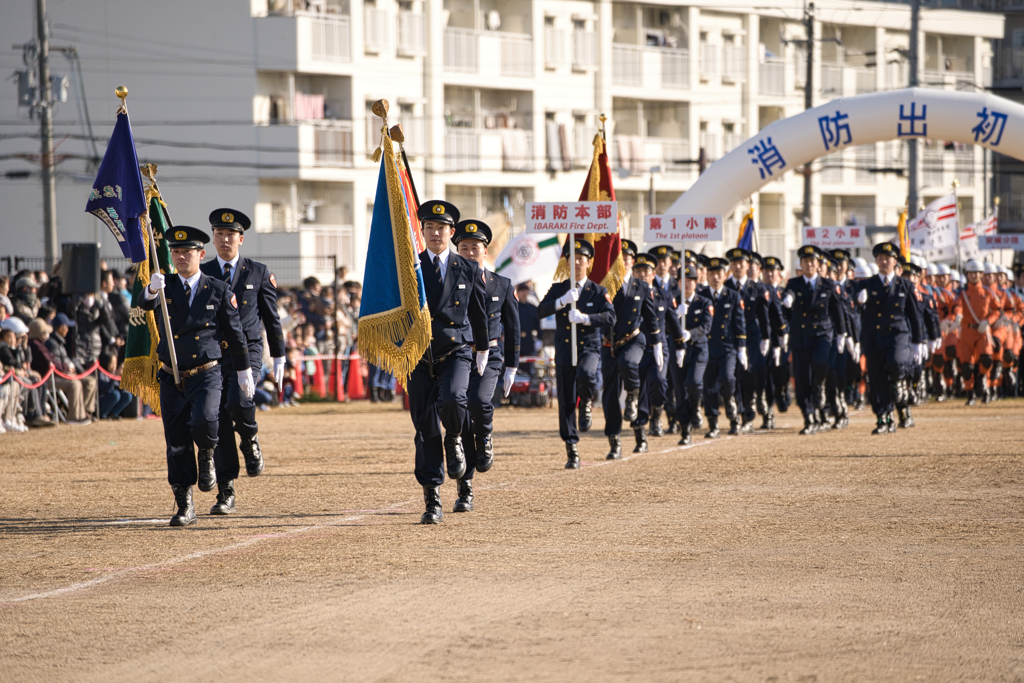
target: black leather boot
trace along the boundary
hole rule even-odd
[[[440,487],[436,486],[423,486],[425,506],[425,511],[420,520],[420,524],[439,524],[443,519],[443,512],[441,507],[440,494]]]
[[[895,420],[892,412],[889,412],[886,417],[888,429],[889,433],[895,433],[897,429],[897,424]]]
[[[625,409],[623,415],[623,420],[626,422],[632,422],[637,420],[638,412],[639,389],[627,392],[625,403]]]
[[[476,455],[476,471],[483,473],[489,471],[493,464],[494,454],[492,438],[490,434],[482,436],[478,435],[475,437]]]
[[[469,512],[473,512],[473,497],[472,480],[466,479],[458,479],[458,497],[453,508],[453,513]]]
[[[804,428],[799,431],[799,435],[812,435],[816,433],[817,429],[817,425],[812,412],[804,415]]]
[[[915,425],[911,412],[911,408],[908,404],[900,410],[900,417],[898,427],[904,429],[913,428]]]
[[[708,416],[708,423],[709,431],[705,435],[705,439],[714,439],[720,437],[720,432],[718,426],[718,418]]]
[[[885,415],[879,415],[877,418],[876,428],[872,431],[872,435],[880,435],[887,434],[889,430],[887,421]]]
[[[466,461],[460,434],[453,435],[445,433],[444,441],[444,449],[448,476],[452,479],[459,479],[466,473]]]
[[[566,443],[567,461],[565,465],[565,469],[580,469],[580,459],[576,443]]]
[[[207,492],[213,490],[216,483],[216,475],[214,463],[214,448],[207,449],[199,449],[198,456],[198,487],[200,491]]]
[[[662,406],[656,406],[651,409],[650,424],[650,435],[656,437],[662,437],[665,433],[665,432],[661,424],[661,418],[664,407]]]
[[[674,435],[680,434],[682,430],[681,424],[674,419],[670,417],[668,426],[667,433]]]
[[[633,453],[648,453],[648,444],[646,436],[646,430],[645,426],[634,427],[634,430],[636,445],[633,450]]]
[[[763,421],[760,429],[770,430],[775,428],[775,422],[774,409],[772,405],[769,405],[764,415]]]
[[[703,426],[703,400],[702,395],[698,395],[695,405],[691,404],[692,407],[690,424],[693,429],[701,429]]]
[[[690,446],[693,442],[691,432],[691,428],[689,424],[687,424],[682,426],[681,438],[678,443],[679,446]]]
[[[264,460],[258,438],[258,435],[254,435],[251,440],[241,439],[240,448],[243,454],[245,462],[247,476],[252,477],[258,476],[264,470]]]
[[[217,501],[211,508],[210,515],[228,515],[236,511],[235,500],[235,492],[233,486],[233,480],[228,480],[224,482],[218,482],[218,490]]]
[[[578,430],[584,433],[590,431],[592,424],[592,400],[589,399],[580,401],[578,412]]]
[[[170,526],[187,526],[197,523],[191,486],[183,486],[171,485],[177,507],[177,511],[170,521]]]
[[[612,435],[608,437],[610,446],[610,450],[606,457],[607,460],[611,460],[620,459],[622,456],[621,439],[620,435]]]
[[[825,382],[820,382],[814,386],[814,407],[819,410],[825,409],[826,401],[826,389]]]

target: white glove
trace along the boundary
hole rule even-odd
[[[656,365],[659,371],[663,368],[664,363],[663,352],[663,346],[662,342],[658,342],[653,345],[653,352],[655,360]]]
[[[921,361],[921,344],[915,344],[912,348],[912,358],[914,363],[917,363]]]
[[[565,294],[556,301],[556,311],[579,300],[579,292],[575,286],[571,286],[567,293]]]
[[[685,301],[681,301],[678,305],[675,310],[676,314],[684,321],[688,310],[688,306]]]
[[[846,334],[841,334],[837,336],[836,343],[837,352],[841,353],[845,344],[846,338]]]
[[[858,341],[854,345],[854,350],[853,354],[855,361],[859,362],[861,355],[861,345]]]
[[[684,363],[685,357],[685,349],[678,349],[675,353],[675,359],[677,367],[682,368]]]
[[[243,371],[237,371],[238,380],[239,386],[244,396],[248,399],[252,399],[255,392],[255,386],[251,368],[247,368]]]
[[[930,356],[930,346],[926,343],[921,343],[921,358],[922,362],[926,361]]]
[[[476,367],[478,374],[482,376],[484,374],[489,355],[489,348],[481,351],[476,351]]]
[[[590,321],[589,315],[583,313],[576,309],[569,310],[568,318],[570,323],[589,325]]]
[[[782,348],[776,347],[773,351],[773,358],[775,366],[778,367],[781,365],[781,356]]]
[[[788,351],[789,333],[784,334],[781,340],[781,348],[784,352]]]
[[[760,354],[763,356],[767,356],[770,349],[770,340],[762,340],[759,346]]]
[[[794,301],[794,297],[791,292],[787,292],[782,301],[782,306],[786,308],[790,308]]]
[[[988,330],[990,326],[989,322],[986,320],[982,320],[978,325],[977,331],[981,334],[985,334]]]
[[[868,293],[866,288],[860,290],[857,295],[857,302],[860,304],[865,304],[868,297]]]
[[[744,346],[739,348],[738,353],[738,359],[743,369],[747,369],[748,365],[748,360],[746,347]]]
[[[851,355],[854,355],[855,350],[857,345],[851,334],[846,339],[846,343],[847,349]]]
[[[82,303],[85,308],[91,308],[95,303],[95,295],[90,294],[83,297]]]
[[[508,397],[511,389],[513,385],[516,374],[516,368],[507,368],[505,370],[503,380],[503,393],[505,397]]]
[[[284,377],[285,363],[285,357],[273,358],[273,372],[276,385],[279,389],[282,385]]]
[[[165,287],[165,276],[161,273],[158,272],[151,275],[151,281],[148,288],[153,295],[155,295]]]
[[[682,339],[684,343],[689,342],[692,337],[691,333],[688,331],[684,329],[682,332]]]
[[[941,338],[937,339],[932,342],[932,348],[933,352],[937,352],[936,353],[940,351],[942,342]]]

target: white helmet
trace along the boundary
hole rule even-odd
[[[962,282],[963,277],[959,271],[955,269],[949,269],[949,273],[952,279],[958,282]]]
[[[868,263],[867,260],[862,257],[855,257],[853,260],[855,267],[860,267],[862,266],[866,267]]]
[[[1005,266],[1001,266],[1001,271],[1008,279],[1012,280],[1013,278],[1012,271],[1011,273],[1010,269]]]
[[[937,264],[937,270],[938,270],[937,274],[941,276],[944,275],[951,275],[951,269],[945,264]]]
[[[984,272],[987,274],[994,274],[999,272],[999,267],[995,264],[990,261],[989,262],[985,262],[984,267]]]
[[[929,264],[927,267],[927,275],[932,276],[938,275],[938,268],[937,264]]]
[[[870,268],[866,265],[857,265],[855,269],[855,279],[863,279],[871,277],[872,273]]]
[[[965,273],[974,272],[985,272],[985,266],[981,263],[974,259],[970,259],[963,269]]]
[[[873,275],[877,275],[879,271],[878,266],[874,263],[870,263],[868,266],[872,274]]]

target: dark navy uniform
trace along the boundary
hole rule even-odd
[[[247,341],[249,365],[256,376],[263,365],[263,351],[262,330],[266,330],[268,347],[272,358],[283,358],[285,354],[285,341],[278,313],[276,283],[266,265],[238,255],[233,265],[223,261],[218,257],[201,265],[200,270],[210,277],[226,282],[236,298],[240,322]],[[257,476],[263,469],[262,455],[257,437],[256,409],[254,401],[240,392],[235,368],[229,358],[220,366],[223,380],[221,422],[218,447],[215,456],[218,482],[234,481],[239,475],[240,467],[234,432],[239,434],[245,455],[249,476]],[[222,228],[243,231],[250,225],[249,219],[239,212],[227,209],[217,209],[210,217],[213,229]]]
[[[709,439],[718,436],[719,400],[725,405],[726,415],[731,424],[730,433],[738,433],[739,419],[735,398],[736,370],[739,348],[745,348],[746,324],[743,300],[738,292],[723,285],[719,292],[711,291],[712,315],[712,326],[709,335],[709,353],[704,382],[704,408],[709,420]],[[725,259],[711,258],[710,268],[725,268]]]
[[[568,280],[553,284],[538,307],[538,314],[542,319],[554,314],[556,318],[555,349],[559,413],[559,431],[561,439],[574,449],[579,440],[575,408],[579,399],[581,411],[592,403],[597,390],[597,378],[601,347],[601,328],[614,326],[615,312],[606,289],[588,279],[572,285]],[[579,289],[579,298],[576,304],[576,309],[590,317],[590,325],[577,325],[577,366],[572,365],[571,327],[568,318],[571,308],[568,304],[558,308],[558,300],[568,293],[571,285]],[[586,253],[588,245],[591,257],[594,249],[587,242],[580,240],[576,249]]]
[[[660,422],[662,412],[668,408],[670,367],[675,357],[675,350],[683,347],[682,335],[683,325],[676,310],[681,297],[676,293],[673,280],[661,284],[656,277],[652,285],[654,306],[661,332],[662,352],[663,361],[660,368],[654,358],[654,343],[660,340],[652,340],[649,334],[641,367],[645,374],[645,382],[641,397],[639,422],[646,425],[649,412],[651,436],[662,436],[664,432]]]
[[[811,434],[818,430],[819,421],[816,412],[824,409],[826,396],[825,387],[829,369],[829,361],[836,335],[846,334],[845,317],[841,309],[839,287],[832,280],[816,275],[812,281],[803,276],[788,280],[783,297],[784,304],[789,301],[790,348],[792,353],[792,367],[796,390],[796,400],[805,418],[804,434]],[[797,250],[800,257],[810,256],[820,260],[823,255],[817,247],[805,246]]]
[[[535,356],[542,346],[540,323],[536,305],[527,301],[519,300],[518,305],[518,313],[520,324],[520,345],[521,353],[526,356]]]
[[[726,281],[725,286],[737,291],[743,299],[746,330],[746,343],[748,364],[746,369],[740,368],[738,375],[740,389],[738,405],[745,427],[752,423],[756,414],[765,415],[767,406],[762,403],[767,377],[767,356],[761,353],[761,341],[770,339],[770,322],[769,317],[770,295],[763,283],[746,278],[741,282],[731,277]]]
[[[774,409],[784,413],[788,411],[790,401],[789,384],[791,379],[788,344],[788,336],[789,332],[788,321],[781,303],[778,288],[770,284],[764,284],[770,296],[769,305],[769,316],[771,345],[768,375],[765,391],[768,404],[768,410],[762,425],[762,429],[770,429],[775,427]],[[763,258],[765,270],[782,268],[781,260],[776,257],[768,256]]]
[[[160,385],[161,414],[167,451],[168,481],[174,489],[179,511],[171,524],[186,525],[195,521],[191,488],[200,478],[193,442],[197,446],[209,474],[213,474],[213,450],[218,443],[222,385],[221,375],[218,366],[228,353],[237,372],[249,368],[246,340],[239,319],[236,298],[225,282],[210,278],[199,270],[193,277],[190,285],[179,275],[168,276],[165,288],[171,330],[166,330],[162,314],[156,316],[160,330],[158,356],[163,366],[157,375]],[[200,248],[210,239],[202,231],[186,226],[176,226],[168,237],[172,248]],[[182,385],[180,389],[175,385],[167,339],[173,338]],[[144,297],[139,302],[143,310],[156,310],[159,298]],[[190,520],[174,523],[181,515],[191,515]]]
[[[671,366],[674,384],[677,388],[677,404],[675,416],[682,435],[678,445],[691,445],[691,433],[695,420],[699,414],[704,385],[704,378],[708,361],[708,338],[712,328],[714,313],[711,301],[694,293],[692,297],[685,302],[686,310],[684,325],[689,338],[681,347],[685,352],[683,368],[679,368],[674,361]],[[688,265],[687,269],[696,279],[696,268]]]
[[[424,489],[426,509],[420,523],[438,523],[442,518],[439,489],[444,480],[446,458],[449,475],[455,478],[463,476],[465,468],[462,432],[468,419],[468,388],[473,358],[470,345],[474,339],[488,339],[488,331],[483,278],[477,264],[448,249],[437,255],[426,249],[419,256],[427,303],[431,317],[431,342],[409,378],[407,388],[411,417],[415,430],[415,477]],[[459,222],[459,211],[453,204],[433,199],[420,205],[419,218],[424,224],[424,233],[434,229],[427,226],[427,222],[440,223],[447,230]]]

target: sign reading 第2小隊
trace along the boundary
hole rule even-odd
[[[978,236],[978,245],[980,249],[1006,249],[1018,251],[1024,251],[1024,235],[1018,234],[997,234],[993,235],[984,235]]]
[[[618,232],[617,213],[617,203],[613,201],[586,202],[527,202],[526,207],[526,232],[531,233],[594,233],[613,234]]]
[[[865,229],[860,226],[828,226],[818,227],[804,226],[803,231],[803,244],[813,245],[823,249],[848,249],[863,248],[867,246]]]
[[[650,215],[645,217],[644,234],[645,243],[700,241],[705,242],[712,241],[722,241],[722,215],[670,215]]]

